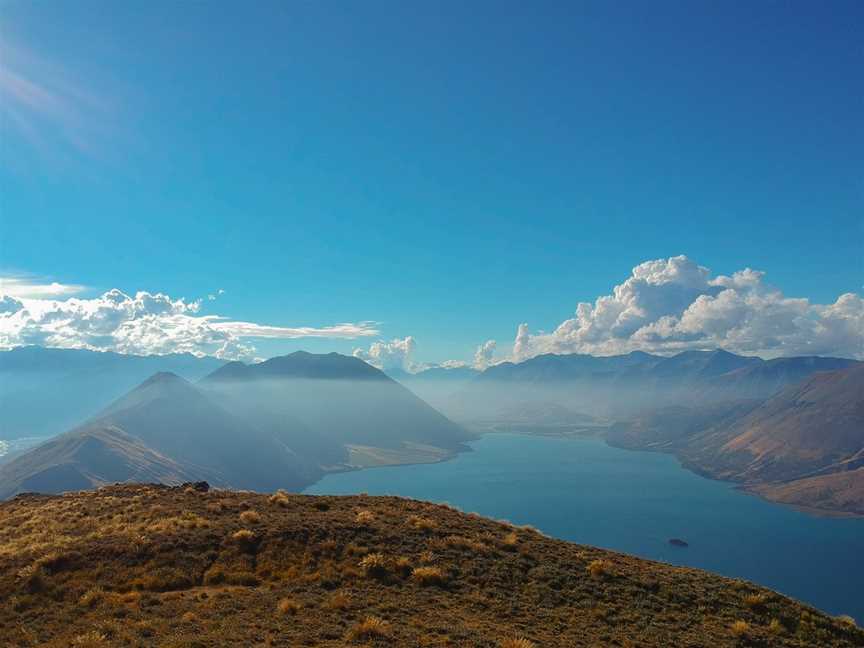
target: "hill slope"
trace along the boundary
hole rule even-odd
[[[813,509],[864,514],[864,444],[864,363],[855,363],[844,369],[815,373],[799,384],[787,387],[766,401],[740,401],[696,408],[659,409],[612,427],[607,438],[611,444],[629,448],[660,450],[675,453],[686,466],[710,477],[740,482],[766,498]]]
[[[533,530],[517,528],[442,506],[398,498],[274,495],[130,485],[62,496],[24,496],[0,504],[0,636],[15,645],[54,648],[70,646],[325,646],[457,646],[495,648],[621,646],[714,648],[740,646],[861,647],[864,633],[854,625],[748,583],[547,538]]]
[[[843,461],[864,450],[864,365],[858,365],[848,369],[818,373],[798,385],[786,388],[723,431],[728,440],[719,449],[713,463],[725,466],[719,476],[744,481],[763,481],[795,478]]]
[[[38,452],[31,452],[21,456],[0,471],[0,501],[18,492],[56,492],[93,488],[116,482],[141,481],[177,484],[190,480],[202,478],[205,474],[179,464],[145,446],[140,440],[109,424],[97,424],[86,427],[74,434],[61,435],[41,446]]]

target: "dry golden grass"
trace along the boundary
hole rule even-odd
[[[357,512],[355,519],[355,521],[358,525],[365,526],[371,524],[375,519],[375,514],[368,510],[362,510]]]
[[[500,643],[500,648],[535,648],[536,644],[528,639],[521,637],[506,639]]]
[[[387,621],[375,616],[369,616],[352,628],[348,636],[350,640],[366,640],[389,637],[390,632],[390,625]]]
[[[518,543],[518,535],[514,532],[510,532],[504,536],[503,540],[503,544],[506,549],[513,550],[517,547]]]
[[[842,625],[847,626],[851,628],[856,628],[857,626],[856,620],[852,617],[848,615],[841,615],[836,618]]]
[[[246,529],[242,529],[233,533],[231,537],[238,544],[244,545],[249,544],[254,542],[255,538],[255,534],[253,531]]]
[[[411,515],[408,519],[409,525],[418,530],[426,532],[432,531],[437,528],[437,524],[431,519],[416,515]]]
[[[424,564],[429,564],[433,563],[437,560],[437,556],[433,551],[427,550],[423,550],[419,555],[419,561]]]
[[[744,601],[747,606],[748,607],[754,610],[763,609],[767,601],[767,595],[760,593],[752,593],[745,596]]]
[[[330,596],[325,603],[325,607],[331,610],[338,611],[343,611],[350,608],[352,599],[350,593],[343,591],[337,591]]]
[[[363,570],[366,575],[375,577],[379,577],[383,575],[387,572],[387,559],[382,553],[372,553],[363,557],[359,563],[359,567]]]
[[[102,602],[105,596],[104,590],[100,587],[95,587],[88,590],[79,598],[78,602],[80,606],[91,608]]]
[[[110,645],[110,644],[106,635],[95,630],[76,636],[70,644],[76,648],[99,648]]]
[[[300,604],[295,600],[291,598],[282,598],[277,605],[277,612],[282,615],[292,615],[297,613],[300,609]]]
[[[586,569],[592,578],[599,579],[604,578],[610,575],[612,569],[612,565],[610,561],[603,559],[596,559],[589,563]]]
[[[745,621],[740,619],[733,622],[730,626],[730,630],[733,635],[734,636],[739,638],[747,636],[750,632],[750,625]]]
[[[286,491],[282,490],[278,490],[278,491],[269,497],[268,501],[272,504],[284,507],[290,506],[291,501],[290,497]]]
[[[414,568],[411,572],[411,579],[422,586],[443,585],[446,583],[446,578],[442,570],[439,567],[425,566]]]
[[[269,500],[275,496],[222,491],[203,494],[178,488],[127,485],[56,497],[23,496],[0,504],[0,647],[63,648],[78,645],[154,648],[312,645],[335,648],[354,642],[379,646],[501,646],[526,647],[518,638],[546,648],[601,646],[664,648],[673,646],[793,648],[861,648],[864,634],[849,621],[831,617],[749,583],[562,542],[447,507],[398,498],[290,495],[290,507]],[[367,615],[382,619],[384,636],[365,630]],[[248,509],[259,513],[259,522],[242,522],[238,517]],[[746,623],[747,633],[739,638],[730,631],[736,621]],[[583,571],[596,562],[604,567],[596,579]],[[375,512],[363,525],[356,522],[360,511]],[[516,534],[515,550],[508,550],[505,537]],[[366,571],[381,567],[381,577],[370,578]]]
[[[261,522],[261,516],[257,511],[253,510],[244,510],[240,515],[240,520],[245,524],[257,524]]]

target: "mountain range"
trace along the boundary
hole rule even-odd
[[[214,485],[262,491],[284,488],[296,490],[317,480],[324,472],[361,465],[365,456],[383,451],[393,462],[441,459],[461,448],[470,435],[377,369],[356,358],[336,354],[318,355],[299,352],[253,365],[229,363],[194,384],[170,372],[157,373],[82,424],[0,466],[0,500],[21,491],[60,492],[116,482],[145,480],[172,483],[205,479]]]
[[[855,360],[809,356],[763,360],[756,357],[740,356],[721,350],[708,351],[689,351],[666,357],[637,352],[616,356],[564,355],[546,354],[518,363],[503,363],[490,367],[464,388],[453,395],[447,412],[462,419],[495,417],[502,404],[537,401],[553,401],[585,414],[619,420],[662,406],[701,405],[747,399],[765,399],[786,386],[799,382],[815,372],[841,369],[857,364]]]
[[[143,368],[156,366],[160,359],[33,348],[0,353],[5,400],[0,419],[6,423],[33,414],[35,428],[21,421],[14,429],[31,434],[56,412],[62,418],[87,409],[69,432],[0,466],[0,498],[24,490],[58,490],[58,484],[80,486],[138,479],[145,475],[167,483],[203,478],[217,485],[258,490],[300,489],[328,471],[375,465],[437,461],[452,456],[475,431],[510,431],[565,435],[596,434],[619,447],[675,453],[687,467],[706,476],[734,481],[766,498],[819,510],[864,514],[864,363],[842,358],[798,357],[765,360],[718,351],[688,351],[668,358],[640,352],[619,356],[542,355],[520,363],[503,363],[479,372],[466,368],[435,368],[413,375],[391,369],[390,376],[359,359],[342,355],[299,352],[254,364],[231,362],[202,373],[214,361],[183,356],[163,357],[164,366],[176,366],[199,378],[196,383],[162,370],[118,398],[113,392]],[[69,395],[92,391],[77,404]],[[435,409],[414,393],[427,394]]]

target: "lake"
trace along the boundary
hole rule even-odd
[[[819,518],[742,493],[728,483],[704,479],[680,467],[671,455],[616,449],[597,439],[576,440],[511,434],[489,434],[471,444],[473,449],[445,463],[375,468],[329,475],[304,491],[311,494],[389,494],[451,504],[465,511],[536,527],[551,536],[675,564],[693,566],[729,576],[745,578],[811,604],[831,614],[847,614],[864,621],[864,519]],[[673,537],[685,539],[691,546],[677,549],[667,543]]]

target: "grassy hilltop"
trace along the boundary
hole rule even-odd
[[[149,646],[174,647],[261,646],[437,646],[507,648],[567,646],[650,646],[665,647],[778,646],[848,647],[864,645],[864,633],[848,619],[835,619],[764,588],[693,569],[676,567],[548,538],[537,531],[462,513],[445,506],[392,497],[317,497],[279,493],[272,495],[181,487],[124,485],[59,496],[23,495],[0,505],[0,646]]]

